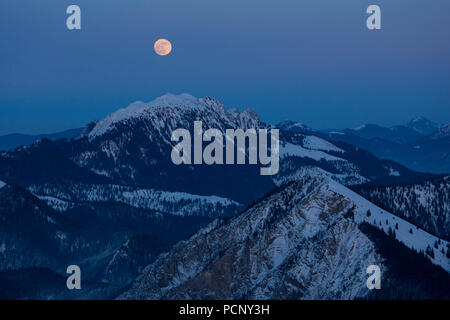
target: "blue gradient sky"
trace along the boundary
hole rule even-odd
[[[52,0],[1,0],[0,5],[0,134],[15,132],[32,133],[50,132],[82,126],[136,100],[148,101],[167,92],[216,97],[229,107],[252,108],[267,122],[273,123],[290,118],[317,128],[352,127],[367,122],[391,125],[405,122],[416,115],[423,115],[437,122],[450,122],[450,0],[397,0],[393,1],[363,0],[220,0]],[[366,9],[369,4],[379,4],[382,10],[382,31],[370,31],[365,28]],[[82,31],[68,31],[65,25],[66,9],[69,4],[78,4],[82,10]],[[162,36],[172,41],[174,49],[171,55],[162,58],[153,53],[153,42]]]

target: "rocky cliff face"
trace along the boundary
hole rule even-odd
[[[388,234],[391,224],[397,224],[397,239],[412,249],[419,250],[437,239],[421,230],[415,230],[415,234],[408,238],[401,231],[411,225],[372,204],[351,191],[326,177],[308,177],[287,185],[259,202],[232,220],[217,220],[188,240],[178,243],[169,253],[161,255],[153,264],[148,266],[128,291],[121,295],[118,299],[352,299],[365,297],[369,292],[366,286],[366,268],[374,263],[384,269],[383,259],[377,254],[375,244],[360,231],[357,224],[364,222],[372,224]],[[448,259],[441,255],[432,262],[448,269]],[[386,227],[380,227],[378,219],[386,219]]]
[[[368,265],[373,264],[382,265],[382,261],[375,251],[375,247],[359,229],[351,217],[344,218],[353,205],[350,199],[326,189],[328,178],[306,178],[301,181],[290,184],[255,205],[239,216],[229,221],[217,221],[202,230],[187,241],[179,243],[167,254],[162,255],[158,260],[147,268],[134,284],[131,289],[120,297],[124,299],[217,299],[262,298],[349,299],[365,295],[368,291],[365,284],[365,272]]]

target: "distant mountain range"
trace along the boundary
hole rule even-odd
[[[266,124],[262,123],[256,113],[249,109],[241,113],[236,110],[228,110],[219,102],[210,98],[197,99],[189,95],[174,96],[169,94],[148,103],[138,102],[115,112],[98,122],[88,125],[83,134],[74,139],[53,141],[42,139],[31,145],[0,153],[0,179],[23,186],[31,190],[54,190],[54,195],[44,191],[41,195],[58,197],[60,188],[72,188],[76,185],[91,189],[91,185],[121,185],[139,189],[150,189],[154,191],[177,192],[205,196],[216,196],[245,205],[279,185],[319,171],[347,185],[353,185],[367,182],[394,183],[419,181],[432,175],[414,172],[392,161],[380,160],[369,153],[351,145],[337,142],[332,143],[314,135],[282,130],[280,146],[280,173],[273,178],[259,175],[259,166],[252,165],[228,166],[210,166],[206,165],[186,166],[175,166],[170,159],[172,147],[171,132],[179,127],[193,130],[193,120],[202,120],[204,129],[215,128],[223,132],[228,128],[265,128]]]
[[[365,124],[353,129],[332,129],[323,131],[314,129],[302,123],[289,120],[278,123],[275,127],[288,132],[319,136],[328,140],[345,142],[364,149],[370,152],[380,159],[392,160],[416,171],[440,174],[450,173],[450,124],[439,125],[423,117],[416,117],[404,125],[398,125],[390,127],[385,127],[374,124]],[[84,128],[72,129],[57,133],[36,135],[12,134],[0,136],[0,150],[11,150],[21,146],[26,146],[43,139],[54,140],[76,138],[85,132],[89,132],[95,127],[99,131],[98,122],[93,122]],[[135,108],[140,109],[135,106],[143,103],[139,102],[126,109],[120,110],[113,114],[116,119],[104,119],[101,125],[105,126],[107,121],[113,123],[127,117],[126,113]],[[234,108],[230,113],[239,113]]]
[[[381,160],[360,146],[332,138],[334,134],[321,132],[293,122],[280,123],[280,172],[274,176],[260,176],[259,165],[174,165],[169,157],[172,149],[171,132],[179,127],[193,130],[194,120],[202,120],[204,128],[229,129],[269,128],[253,110],[238,112],[209,97],[199,99],[187,94],[177,95],[168,94],[148,103],[137,102],[85,127],[73,136],[54,140],[43,138],[28,145],[0,152],[0,286],[10,288],[0,292],[0,297],[24,297],[21,292],[29,292],[29,297],[50,298],[111,298],[123,293],[120,298],[330,298],[335,299],[372,298],[365,288],[364,267],[375,262],[392,271],[400,268],[402,260],[388,256],[394,252],[407,261],[415,261],[417,277],[425,271],[442,276],[442,283],[422,279],[422,295],[407,281],[396,276],[390,278],[393,293],[398,286],[402,294],[414,293],[420,297],[436,298],[443,294],[438,287],[446,283],[449,269],[447,234],[435,224],[446,217],[445,206],[436,211],[433,205],[423,206],[428,219],[419,219],[416,213],[407,214],[395,201],[409,201],[414,208],[412,190],[400,189],[402,185],[422,186],[423,182],[444,178],[438,175],[413,171],[394,161]],[[80,265],[89,283],[85,292],[69,294],[49,281],[63,278],[68,263]],[[439,207],[445,199],[440,186],[424,184],[423,189]],[[396,186],[395,200],[380,197],[371,187]],[[40,272],[47,275],[37,283],[28,283],[25,291],[10,279],[32,279]],[[447,137],[445,126],[424,138],[439,142]],[[413,131],[427,129],[416,120]],[[363,197],[344,186],[353,186]],[[41,285],[48,294],[36,290]],[[365,141],[375,140],[352,135]]]
[[[432,134],[438,131],[441,126],[423,117],[417,117],[403,125],[398,125],[390,127],[385,127],[374,124],[364,124],[353,129],[335,130],[326,130],[326,132],[331,132],[335,134],[343,133],[360,137],[366,139],[380,139],[400,144],[412,142],[424,137]]]
[[[57,140],[62,139],[68,139],[76,137],[82,133],[83,128],[79,128],[75,129],[66,130],[61,132],[50,134],[31,135],[15,133],[16,134],[11,134],[0,136],[0,151],[5,150],[10,150],[18,147],[23,146],[29,145],[41,139]]]
[[[303,124],[290,121],[285,121],[275,126],[293,132],[299,132],[317,135],[334,143],[338,141],[347,143],[359,147],[368,151],[380,159],[385,159],[397,162],[415,171],[426,172],[441,174],[450,173],[450,124],[444,125],[439,125],[423,117],[417,117],[409,122],[405,125],[399,125],[391,127],[384,127],[373,124],[365,124],[353,129],[349,129],[339,130],[335,129],[322,131],[312,129]]]

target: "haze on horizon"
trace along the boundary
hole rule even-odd
[[[177,93],[186,92],[198,97],[211,96],[223,102],[227,108],[253,109],[269,124],[289,119],[301,122],[317,129],[355,127],[364,123],[373,123],[386,126],[403,124],[419,115],[439,123],[450,123],[450,21],[447,16],[450,9],[450,2],[445,0],[429,2],[414,0],[383,1],[333,0],[292,2],[288,0],[273,1],[263,0],[230,1],[132,0],[118,3],[102,0],[51,1],[3,0],[0,5],[0,135],[16,132],[25,133],[47,133],[81,127],[137,100],[149,101],[168,92]],[[68,31],[65,26],[65,9],[71,4],[80,5],[82,12],[82,31]],[[376,2],[382,9],[382,30],[370,32],[365,26],[367,6]],[[167,37],[173,44],[173,52],[163,58],[153,52],[154,40]]]

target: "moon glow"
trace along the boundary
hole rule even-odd
[[[164,56],[168,55],[171,51],[172,50],[172,46],[170,42],[166,39],[158,39],[154,44],[154,48],[155,52],[159,55]]]

